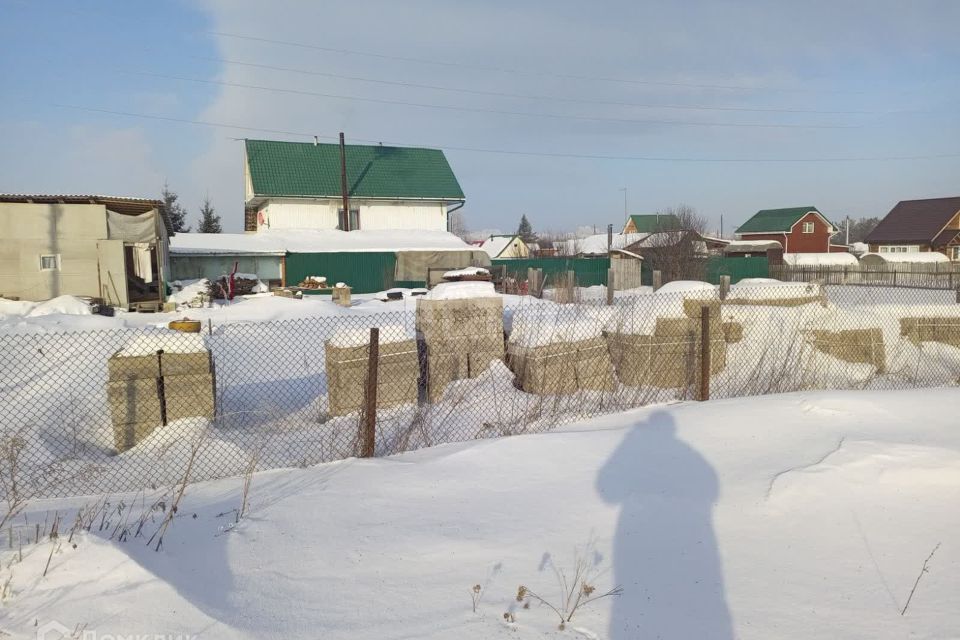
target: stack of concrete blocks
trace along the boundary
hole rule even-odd
[[[141,355],[128,355],[121,351],[108,360],[107,395],[112,417],[115,447],[119,453],[136,446],[158,426],[189,417],[213,418],[216,392],[213,360],[209,350],[203,349],[193,352],[169,352],[159,351]]]
[[[553,342],[535,347],[509,343],[509,360],[511,368],[516,374],[525,392],[543,395],[554,395],[571,394],[581,390],[614,391],[615,385],[612,365],[605,338],[599,336],[594,338]]]
[[[649,335],[609,332],[606,336],[610,351],[610,356],[620,382],[631,387],[679,388],[699,384],[700,374],[701,330],[700,320],[688,317],[678,318],[657,318],[653,334]],[[710,375],[718,373],[726,367],[727,337],[717,314],[712,316],[708,338],[710,346]]]
[[[381,328],[378,347],[377,380],[377,408],[382,409],[404,404],[415,404],[418,400],[419,363],[416,340],[401,338],[401,332],[395,327]],[[328,410],[331,416],[340,416],[361,411],[364,405],[369,367],[369,343],[353,344],[348,341],[334,339],[325,342],[325,364],[327,376],[329,405]]]
[[[426,362],[425,373],[427,394],[431,403],[439,400],[448,384],[456,380],[477,377],[489,368],[491,361],[504,359],[503,304],[501,297],[478,297],[465,299],[435,300],[421,298],[417,299],[416,327],[425,347]]]

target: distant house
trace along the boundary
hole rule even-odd
[[[866,238],[870,252],[882,254],[891,253],[924,252],[936,251],[943,254],[953,261],[960,261],[960,197],[940,198],[902,201],[898,203]]]
[[[504,258],[526,258],[530,256],[530,250],[519,235],[493,235],[486,240],[479,246],[488,254],[491,259]]]
[[[246,140],[245,145],[245,231],[295,229],[338,229],[343,231],[403,229],[449,231],[448,214],[464,204],[464,194],[443,152],[435,149],[365,145],[345,145],[345,156],[349,212],[343,212],[341,180],[341,158],[339,145],[258,140]]]
[[[0,194],[0,297],[37,301],[68,294],[101,299],[108,304],[124,308],[139,306],[159,307],[165,300],[166,282],[169,278],[168,237],[174,232],[160,201],[139,198],[87,195],[38,195]]]
[[[673,214],[641,214],[637,215],[631,215],[626,222],[622,232],[623,234],[642,233],[651,233],[659,231],[680,229],[681,224],[679,218]]]
[[[834,225],[820,212],[812,206],[760,210],[738,228],[735,233],[741,240],[759,240],[776,241],[782,244],[784,253],[826,253],[836,251],[846,251],[844,247],[830,244],[830,239],[837,231]]]

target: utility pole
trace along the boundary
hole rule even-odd
[[[848,245],[850,244],[849,237],[850,225],[850,221],[849,214],[846,218],[846,227],[845,244]]]
[[[720,217],[720,239],[724,238],[724,227],[723,214],[721,214]]]
[[[624,192],[624,225],[626,225],[629,218],[628,214],[627,197],[627,187],[619,189]]]
[[[339,141],[341,165],[341,182],[342,202],[344,214],[343,222],[344,230],[351,231],[350,219],[349,198],[348,193],[346,168],[344,132],[339,132]]]

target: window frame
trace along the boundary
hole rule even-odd
[[[803,234],[811,234],[815,233],[815,223],[812,221],[803,222],[802,231]]]
[[[348,231],[358,230],[361,228],[360,223],[360,212],[359,208],[355,209],[351,207],[349,212],[350,216],[349,220],[345,219],[343,207],[339,207],[337,211],[338,223],[337,229],[344,231],[350,230]],[[344,229],[344,224],[345,222],[349,224],[349,229]]]
[[[59,271],[61,268],[61,261],[60,254],[40,254],[38,258],[38,264],[40,272],[55,271]],[[44,264],[45,259],[53,259],[53,266],[45,267]]]

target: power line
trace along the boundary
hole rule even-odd
[[[628,124],[663,125],[714,127],[788,129],[845,129],[858,128],[854,125],[776,124],[760,123],[728,123],[675,120],[618,118],[595,116],[584,116],[537,112],[517,111],[450,105],[446,105],[344,95],[287,88],[273,87],[164,74],[141,71],[124,71],[119,72],[141,76],[247,89],[287,94],[394,105],[429,109],[526,117]]]
[[[558,102],[657,109],[773,113],[839,115],[864,115],[912,113],[926,113],[918,110],[829,110],[786,108],[719,106],[641,103],[635,102],[551,96],[493,91],[455,87],[345,75],[307,69],[233,60],[216,57],[200,56],[189,56],[190,58],[223,64],[321,77],[384,85],[477,95]]]
[[[637,85],[747,91],[801,92],[806,93],[809,89],[793,89],[756,86],[687,82],[670,82],[552,72],[548,71],[469,64],[447,60],[441,60],[392,55],[374,52],[323,46],[307,43],[218,31],[207,31],[208,34],[223,37],[341,54],[421,64],[514,74],[541,76],[572,80],[582,80]],[[855,91],[831,91],[828,93],[860,93]]]
[[[433,148],[455,151],[522,156],[560,158],[655,162],[705,163],[823,163],[852,162],[907,161],[960,158],[960,153],[931,154],[926,155],[876,156],[817,158],[701,158],[658,156],[632,156],[578,153],[560,153],[471,147],[448,145],[432,145]],[[75,105],[53,103],[54,107],[79,111],[220,128],[295,136],[309,140],[315,137],[336,140],[338,136],[313,134],[306,132],[290,131],[207,121],[185,119]],[[417,147],[424,146],[401,142],[376,140],[361,138],[352,138],[356,141],[371,144],[386,144],[392,146]]]

